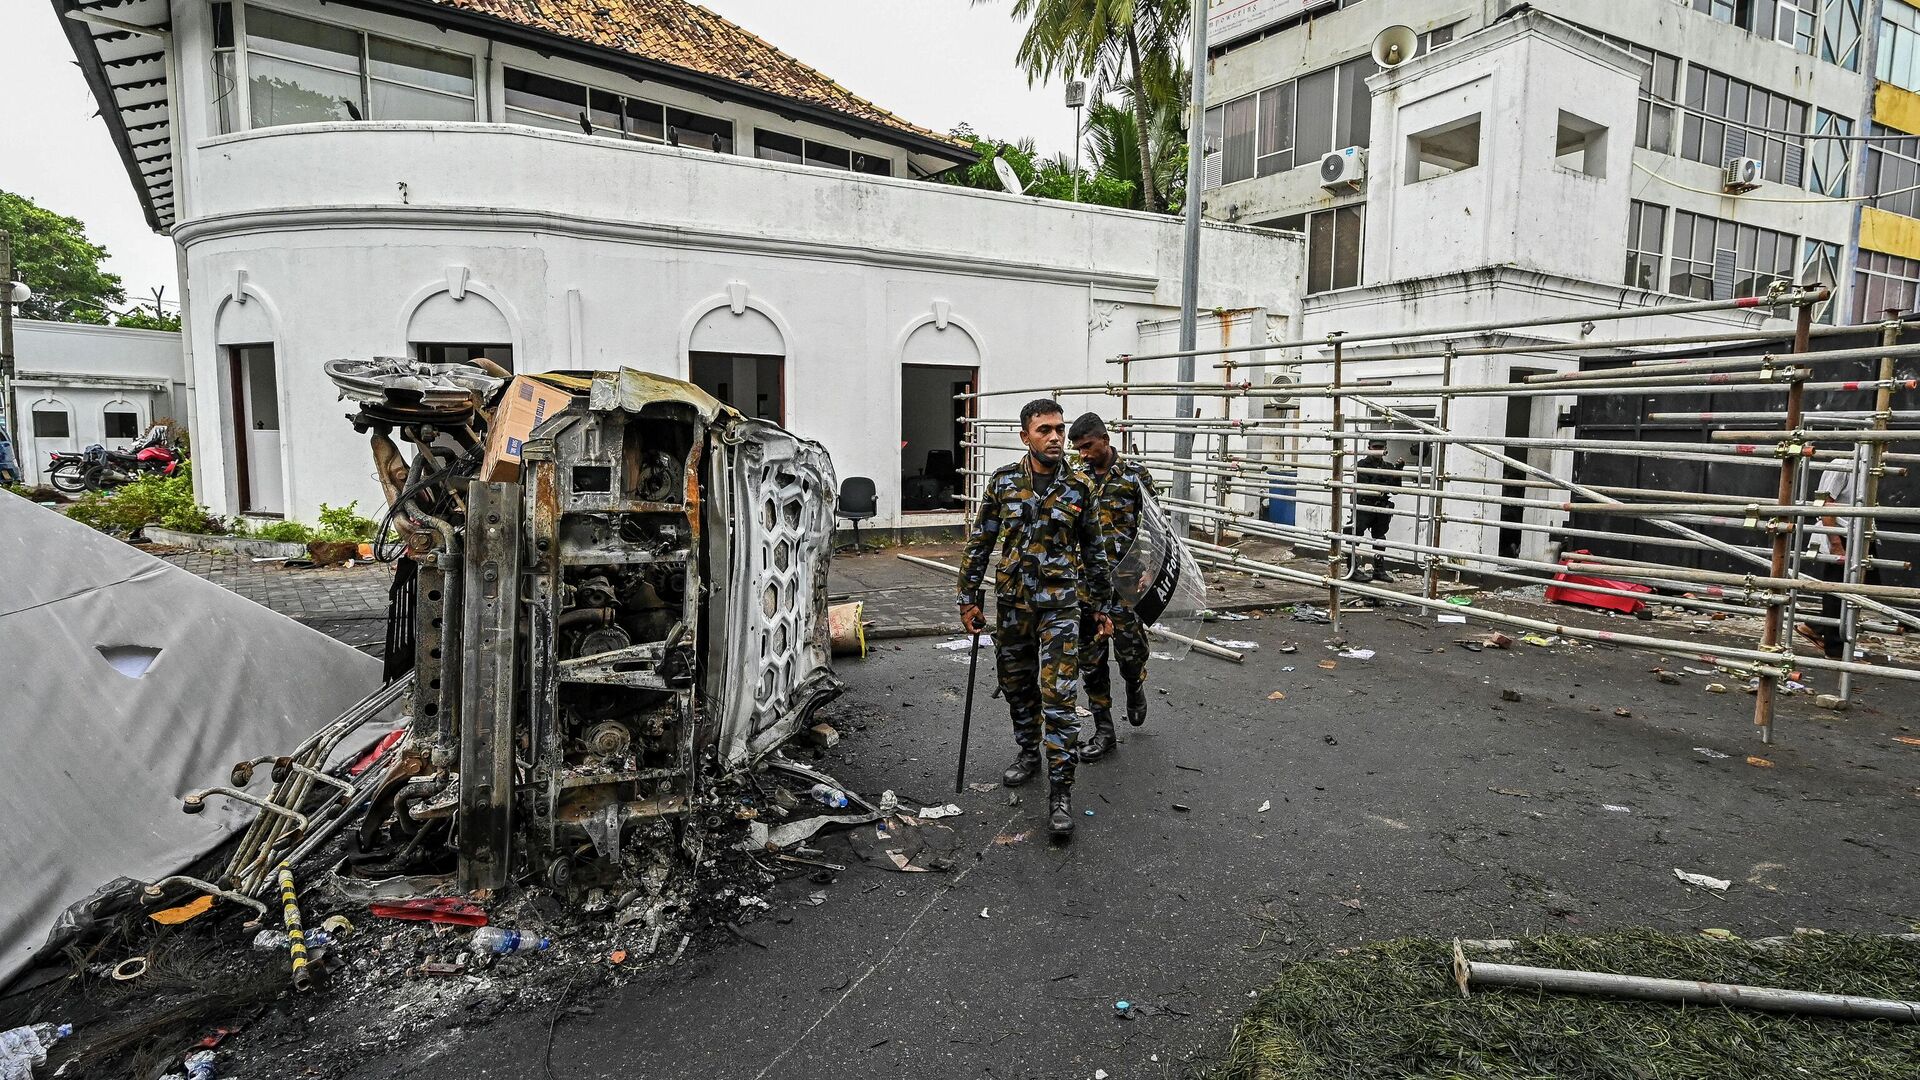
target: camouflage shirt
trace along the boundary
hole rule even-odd
[[[1146,495],[1158,496],[1158,491],[1147,469],[1134,461],[1120,457],[1116,451],[1114,461],[1105,473],[1089,469],[1086,474],[1096,501],[1097,512],[1110,565],[1117,568],[1136,535]]]
[[[1071,608],[1081,604],[1083,587],[1089,604],[1104,611],[1112,600],[1110,567],[1091,486],[1086,476],[1063,465],[1049,476],[1035,476],[1028,455],[995,471],[986,483],[979,511],[966,548],[959,581],[958,603],[981,605],[986,568],[997,541],[1002,552],[996,579],[996,595],[1003,605],[1040,610]]]

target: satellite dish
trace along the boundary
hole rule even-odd
[[[1392,69],[1409,61],[1417,55],[1419,47],[1419,37],[1412,28],[1404,25],[1392,25],[1381,31],[1375,38],[1371,47],[1371,56],[1384,69]]]
[[[1003,188],[1010,193],[1020,195],[1024,193],[1024,186],[1013,169],[1004,158],[996,156],[993,160],[993,168],[996,175]]]

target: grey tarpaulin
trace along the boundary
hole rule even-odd
[[[61,911],[117,876],[151,880],[179,870],[246,822],[251,812],[216,797],[198,817],[180,813],[178,797],[189,790],[226,782],[233,761],[287,750],[380,685],[379,661],[209,582],[16,496],[0,491],[0,984],[28,964]]]

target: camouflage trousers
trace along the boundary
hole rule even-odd
[[[1114,631],[1110,639],[1097,638],[1092,611],[1083,608],[1080,617],[1080,672],[1090,710],[1111,712],[1113,706],[1111,676],[1108,665],[1109,647],[1120,668],[1130,701],[1140,694],[1145,681],[1149,650],[1146,630],[1137,615],[1130,611],[1112,615]]]
[[[1080,730],[1076,710],[1078,691],[1079,619],[1075,608],[1035,610],[1004,603],[998,605],[995,645],[999,687],[1010,711],[1016,741],[1023,751],[1039,749],[1044,744],[1050,781],[1057,787],[1069,787],[1073,781]]]

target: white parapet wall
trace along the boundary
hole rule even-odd
[[[692,354],[777,355],[784,423],[830,448],[839,476],[872,476],[880,491],[878,527],[953,523],[958,515],[904,513],[903,365],[977,370],[980,389],[1102,382],[1115,376],[1105,359],[1142,348],[1142,322],[1154,346],[1180,299],[1180,222],[1174,218],[502,125],[357,123],[296,126],[211,138],[195,148],[191,200],[175,235],[185,252],[202,498],[219,514],[264,509],[311,521],[320,503],[375,505],[379,496],[365,442],[353,433],[320,366],[332,358],[415,354],[424,342],[509,344],[519,372],[631,366],[686,378]],[[1203,239],[1201,307],[1295,316],[1302,255],[1298,236],[1210,223]],[[235,377],[243,392],[273,380],[274,437],[252,422],[247,437],[252,488],[243,499],[236,458]],[[1115,410],[1112,397],[1068,394],[1067,409]],[[988,399],[986,415],[1017,413],[1019,399]]]

